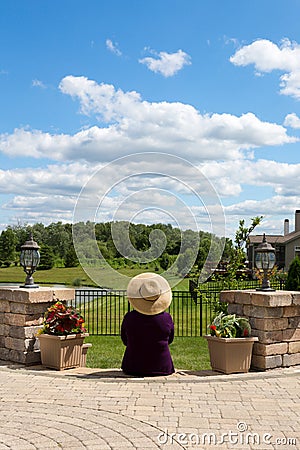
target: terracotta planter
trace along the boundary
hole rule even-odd
[[[227,374],[248,372],[250,368],[252,355],[253,346],[254,342],[258,341],[258,337],[238,338],[219,338],[215,336],[203,336],[207,339],[212,369]]]
[[[52,369],[60,370],[78,367],[81,365],[82,357],[82,351],[84,340],[84,338],[88,336],[88,332],[83,334],[73,334],[64,336],[60,336],[44,334],[39,335],[38,339],[40,343],[41,359],[42,365]]]

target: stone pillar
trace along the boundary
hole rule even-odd
[[[2,360],[26,364],[36,364],[40,363],[40,352],[36,342],[36,334],[42,325],[44,314],[48,307],[56,301],[69,301],[74,299],[75,293],[75,289],[42,287],[36,288],[1,287],[0,290],[0,359]]]
[[[257,336],[260,342],[254,343],[251,368],[263,370],[279,367],[287,367],[300,364],[300,292],[286,291],[266,291],[245,290],[241,291],[221,291],[220,300],[228,303],[228,313],[249,318],[252,329],[252,336]]]

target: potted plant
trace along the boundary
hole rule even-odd
[[[248,372],[250,368],[253,345],[255,341],[259,341],[257,337],[251,337],[251,327],[248,319],[243,317],[238,317],[234,314],[229,315],[221,312],[213,321],[209,326],[210,334],[204,337],[207,339],[212,369],[218,371],[228,374],[233,373]]]
[[[43,326],[39,332],[38,336],[40,344],[41,358],[42,365],[59,370],[81,366],[82,352],[84,339],[88,334],[84,325],[84,319],[80,312],[68,306],[58,300],[55,304],[48,308],[44,316]]]

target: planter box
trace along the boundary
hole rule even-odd
[[[240,338],[219,338],[215,336],[208,336],[203,336],[207,339],[212,369],[227,374],[248,372],[251,364],[252,352],[254,342],[258,341],[258,337]]]
[[[38,339],[40,343],[41,359],[42,365],[52,369],[61,370],[71,368],[80,367],[82,360],[82,350],[84,338],[88,336],[88,332],[83,334],[73,334],[64,336],[60,336],[44,334],[39,335]]]

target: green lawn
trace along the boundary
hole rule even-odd
[[[80,279],[83,286],[95,286],[95,284],[88,276],[82,268],[79,266],[74,268],[55,268],[48,270],[37,270],[34,274],[34,281],[39,284],[49,285],[58,284],[63,284],[71,286],[73,285],[74,281]],[[9,267],[7,268],[0,268],[0,283],[23,283],[26,277],[22,267]],[[108,272],[99,268],[91,269],[91,274],[93,270],[98,272],[101,271],[101,287],[104,287],[112,289],[118,289],[122,288],[126,289],[127,285],[127,279],[124,280],[124,286],[120,286],[117,277],[117,270],[115,278],[111,271]],[[125,269],[120,269],[118,272],[130,278],[146,270],[134,268],[133,269],[127,268]],[[188,289],[188,279],[184,279],[173,289],[187,291]]]
[[[55,268],[48,270],[39,270],[34,273],[34,282],[42,284],[61,284],[72,285],[73,281],[79,278],[82,280],[82,284],[93,285],[92,281],[88,277],[82,268],[79,266],[74,268]],[[22,268],[23,267],[11,267],[7,268],[0,268],[0,283],[24,283],[26,276]]]
[[[209,357],[206,340],[200,337],[176,337],[170,346],[170,350],[173,360],[175,368],[183,370],[206,370],[210,369]],[[93,368],[120,368],[125,348],[119,336],[90,336],[84,341],[87,342],[92,343],[92,347],[88,350],[87,359],[87,366]]]

